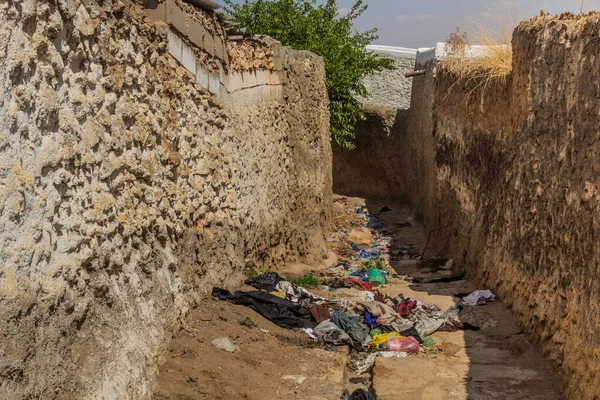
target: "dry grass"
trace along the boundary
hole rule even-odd
[[[466,33],[460,34],[459,30],[455,33],[451,34],[446,42],[446,56],[442,63],[442,68],[456,78],[456,83],[476,82],[475,89],[479,87],[487,88],[492,85],[505,83],[512,69],[512,32],[515,24],[498,21],[498,28],[494,28],[481,24],[475,24],[472,37],[475,43],[486,48],[474,56],[469,55],[471,48]]]

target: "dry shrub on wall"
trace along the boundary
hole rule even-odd
[[[451,88],[458,84],[463,85],[475,83],[471,91],[481,87],[485,89],[493,85],[502,85],[506,83],[506,79],[512,70],[512,34],[515,24],[498,21],[498,27],[494,28],[481,24],[475,24],[473,34],[474,42],[481,46],[476,51],[470,45],[466,32],[461,33],[459,28],[449,36],[446,42],[446,54],[440,65],[441,69],[453,77],[455,81]]]

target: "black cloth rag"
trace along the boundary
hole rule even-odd
[[[284,279],[275,272],[269,272],[255,277],[249,278],[244,282],[246,284],[260,290],[264,290],[268,292],[273,292],[277,284]]]
[[[341,398],[343,400],[376,400],[376,397],[365,389],[357,389],[351,394],[349,394],[346,390],[343,394]]]
[[[213,288],[212,294],[216,299],[228,301],[233,304],[246,306],[254,310],[269,320],[281,327],[290,329],[293,328],[312,328],[316,326],[310,311],[304,307],[266,292],[258,291],[245,292],[237,291],[233,294],[226,290],[217,288]]]

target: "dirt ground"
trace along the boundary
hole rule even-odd
[[[173,339],[166,362],[161,366],[155,399],[301,399],[312,398],[337,399],[341,391],[342,373],[347,354],[347,348],[335,348],[325,350],[301,331],[283,329],[263,318],[248,308],[208,299],[202,306],[192,312],[187,320],[188,326]],[[228,336],[239,348],[230,354],[211,345],[213,339]],[[237,321],[249,318],[258,325],[252,328],[240,325]]]
[[[460,320],[481,327],[478,331],[437,332],[431,336],[438,343],[425,353],[402,358],[378,358],[372,371],[360,376],[355,375],[346,365],[349,355],[348,347],[326,347],[314,341],[301,331],[280,328],[248,308],[209,299],[188,316],[183,329],[173,338],[166,361],[160,366],[154,399],[339,399],[344,389],[351,391],[357,388],[369,389],[381,400],[402,398],[411,399],[563,399],[562,380],[517,325],[509,309],[499,301],[481,307],[467,307],[459,316]],[[355,230],[360,221],[355,214],[345,212],[358,205],[368,209],[390,229],[393,241],[390,247],[390,264],[399,275],[390,279],[381,290],[390,295],[402,294],[429,304],[435,304],[444,309],[461,301],[453,294],[482,289],[465,280],[448,283],[409,283],[403,278],[408,275],[429,279],[451,275],[451,271],[430,271],[419,266],[416,261],[394,251],[401,244],[413,257],[423,251],[428,235],[405,207],[361,199],[336,196],[334,218],[338,238],[344,229]],[[354,253],[346,241],[329,241],[332,253],[330,258],[320,265],[288,264],[275,271],[283,276],[311,273],[317,276],[329,274],[326,267],[350,260]],[[355,289],[339,289],[332,292],[312,290],[317,295],[354,300],[363,299],[362,291]],[[211,345],[212,340],[226,336],[239,348],[230,354]],[[429,244],[426,256],[437,254],[444,247],[433,240]],[[251,328],[242,325],[237,321],[249,318],[258,326]],[[386,205],[391,211],[379,212]]]

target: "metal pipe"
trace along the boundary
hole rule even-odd
[[[414,77],[427,74],[425,69],[421,70],[413,71],[405,73],[405,77],[408,78]]]

